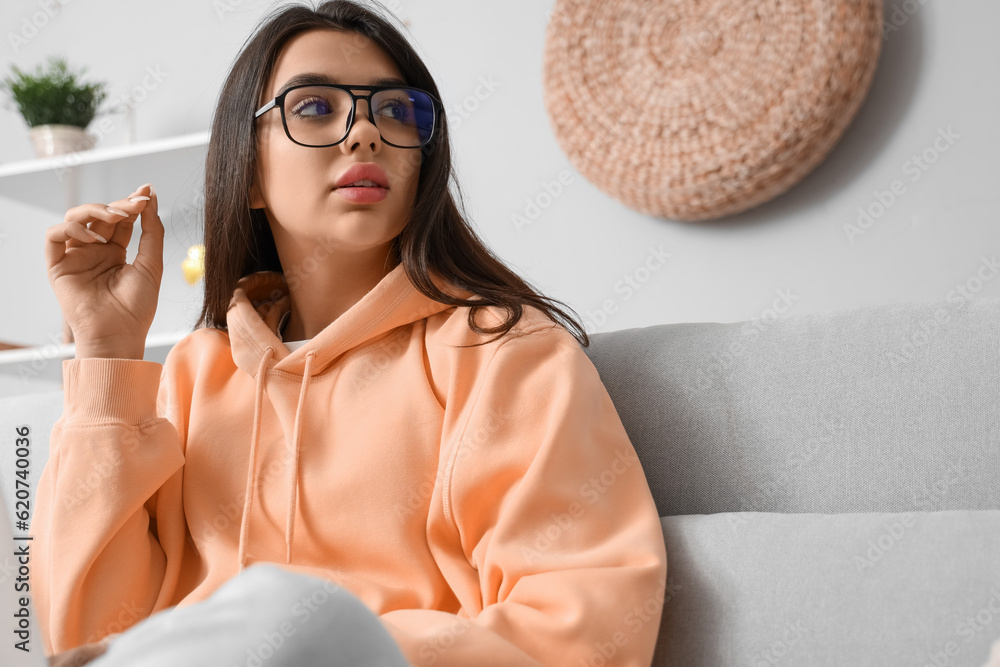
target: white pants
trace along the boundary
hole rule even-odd
[[[407,667],[408,663],[379,619],[351,592],[328,581],[288,571],[271,564],[255,564],[248,567],[202,602],[168,609],[150,616],[112,640],[105,654],[90,663],[91,667],[175,667],[179,665],[199,667]]]

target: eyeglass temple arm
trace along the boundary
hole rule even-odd
[[[275,99],[273,99],[270,101],[255,113],[255,118],[260,116],[262,114],[275,106]]]

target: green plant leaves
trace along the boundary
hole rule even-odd
[[[15,65],[11,65],[12,75],[0,82],[0,88],[7,90],[30,128],[45,124],[65,124],[85,128],[93,119],[99,106],[107,97],[104,82],[84,84],[76,79],[78,75],[69,71],[66,59],[50,56],[49,68],[45,72],[40,65],[34,75],[23,72]]]

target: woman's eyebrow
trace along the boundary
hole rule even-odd
[[[289,79],[279,90],[276,95],[280,95],[288,89],[294,86],[307,84],[311,85],[320,84],[338,84],[341,82],[325,74],[308,72],[306,73],[298,74]],[[397,85],[406,85],[403,80],[393,77],[386,78],[377,78],[364,85],[386,86]]]

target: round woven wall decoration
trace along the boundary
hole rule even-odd
[[[582,176],[613,198],[642,213],[677,220],[707,220],[741,212],[781,195],[802,179],[824,159],[853,120],[870,87],[881,50],[882,0],[557,0],[547,28],[544,56],[544,104],[559,146]]]

